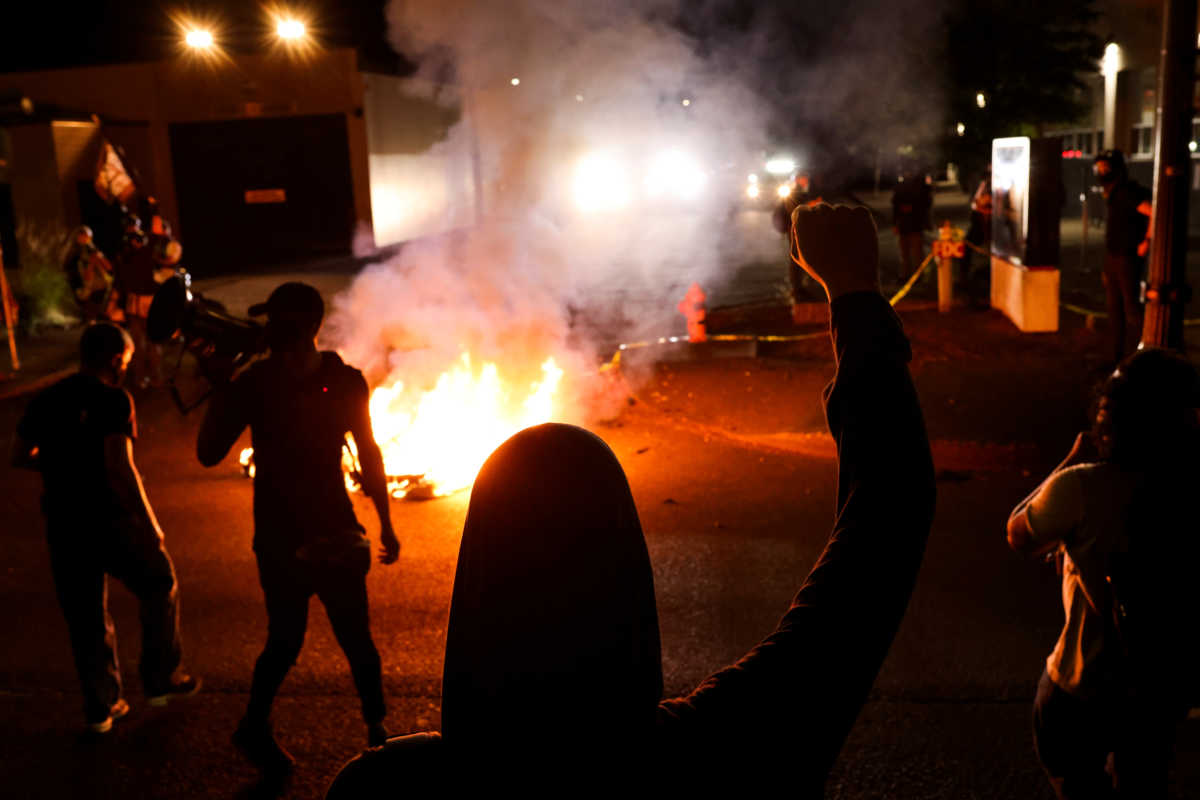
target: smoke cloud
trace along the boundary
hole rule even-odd
[[[871,3],[865,15],[838,13],[817,2],[798,15],[794,4],[685,3],[680,0],[515,0],[503,2],[393,0],[387,10],[390,40],[421,69],[415,80],[461,111],[443,141],[429,147],[448,172],[455,197],[472,196],[465,218],[461,201],[438,229],[447,232],[410,241],[389,261],[368,268],[334,304],[330,333],[335,344],[376,382],[397,374],[416,387],[430,381],[465,351],[526,372],[552,353],[578,374],[589,372],[617,341],[680,333],[684,324],[673,307],[691,282],[720,293],[737,266],[753,260],[779,263],[779,283],[785,278],[782,243],[763,218],[749,235],[733,221],[748,172],[758,168],[771,147],[798,141],[805,122],[838,130],[842,147],[890,136],[875,121],[920,95],[921,64],[903,55],[937,20],[928,3]],[[621,212],[603,208],[605,182],[621,169],[631,192],[640,193],[653,181],[654,157],[661,153],[687,154],[703,175],[703,186],[684,200],[645,200]],[[600,157],[590,183],[578,184],[576,165],[592,154]],[[691,174],[667,174],[666,182],[693,180]],[[803,156],[818,158],[816,143]]]

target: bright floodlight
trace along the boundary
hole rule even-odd
[[[647,191],[651,197],[670,194],[681,200],[692,199],[700,193],[706,179],[698,162],[692,157],[678,150],[666,150],[658,154],[650,164],[645,180]]]
[[[593,153],[583,158],[576,167],[573,186],[573,194],[577,207],[584,211],[615,211],[626,207],[630,200],[630,189],[627,177],[619,161],[609,154],[603,153]]]
[[[303,38],[306,34],[306,27],[304,23],[294,18],[284,18],[277,21],[276,29],[276,33],[281,39],[288,40],[297,40]]]
[[[194,49],[207,49],[212,47],[214,42],[213,36],[210,31],[202,29],[192,29],[187,31],[185,38],[185,43],[190,47]]]

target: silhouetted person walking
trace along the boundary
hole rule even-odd
[[[322,601],[339,644],[346,654],[360,699],[370,745],[381,744],[386,737],[380,657],[370,634],[366,580],[371,558],[369,544],[349,502],[341,464],[346,433],[353,434],[361,464],[364,491],[373,502],[381,527],[380,563],[395,563],[401,548],[391,525],[383,461],[372,431],[368,407],[368,388],[361,372],[344,364],[336,353],[317,350],[315,341],[324,315],[324,303],[314,287],[295,282],[279,285],[266,302],[250,308],[251,315],[266,314],[270,358],[257,362],[212,398],[196,444],[199,459],[206,467],[219,464],[247,426],[251,429],[256,468],[254,484],[255,553],[268,616],[268,640],[255,666],[248,707],[233,740],[258,766],[274,771],[290,769],[293,758],[276,742],[268,720],[274,697],[303,646],[310,598],[315,594]]]
[[[1194,629],[1199,609],[1193,574],[1200,557],[1200,541],[1195,533],[1195,488],[1200,482],[1200,377],[1185,357],[1152,348],[1135,354],[1121,364],[1104,386],[1091,434],[1080,434],[1067,457],[1033,493],[1014,508],[1007,525],[1008,544],[1017,552],[1055,555],[1060,565],[1065,623],[1041,677],[1034,706],[1034,734],[1037,753],[1059,798],[1164,798],[1176,726],[1197,694],[1200,647]]]
[[[1109,150],[1097,155],[1093,168],[1106,200],[1105,247],[1106,251],[1103,269],[1111,343],[1112,361],[1114,365],[1136,348],[1142,333],[1142,305],[1140,297],[1140,283],[1145,273],[1145,257],[1148,252],[1150,235],[1149,218],[1152,213],[1151,193],[1129,177],[1124,157],[1119,150]]]
[[[442,733],[400,737],[350,763],[333,783],[328,798],[383,797],[391,787],[440,787],[445,794],[476,786],[517,786],[530,793],[598,786],[640,787],[669,782],[675,791],[715,777],[748,779],[762,771],[803,797],[821,797],[824,782],[886,655],[909,600],[932,520],[935,488],[929,448],[919,405],[906,366],[911,354],[898,318],[878,290],[877,234],[868,211],[858,208],[820,206],[795,212],[793,255],[829,295],[837,374],[825,395],[828,420],[839,450],[837,513],[830,541],[775,631],[735,664],[717,672],[686,696],[663,701],[659,631],[652,572],[634,501],[621,466],[603,441],[578,427],[550,423],[518,432],[491,455],[474,483],[451,600],[443,682]]]
[[[178,626],[178,590],[173,565],[164,545],[163,534],[147,498],[133,457],[132,442],[138,433],[131,395],[120,387],[135,349],[128,335],[118,326],[107,322],[90,325],[80,337],[81,370],[36,395],[18,425],[11,458],[13,465],[40,471],[44,487],[42,503],[56,591],[66,622],[84,697],[84,709],[88,730],[105,734],[130,708],[122,693],[112,620],[107,611],[107,575],[117,577],[138,598],[142,628],[141,677],[149,706],[166,705],[171,699],[194,694],[201,684],[181,669],[182,649]]]
[[[898,183],[894,190],[892,199],[893,217],[893,228],[898,238],[901,258],[898,275],[899,282],[904,282],[919,268],[925,256],[924,245],[924,231],[933,229],[931,213],[933,202],[932,191],[924,176],[915,170],[910,170]]]

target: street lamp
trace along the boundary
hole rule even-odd
[[[956,132],[959,137],[964,136],[966,128],[965,124],[962,122],[958,122],[956,128]]]
[[[286,41],[295,41],[304,38],[307,32],[305,24],[296,18],[278,18],[276,25],[276,33],[279,38]]]
[[[208,50],[212,48],[214,44],[214,38],[210,30],[199,28],[194,28],[186,31],[184,39],[187,46],[195,50]]]
[[[982,109],[986,107],[986,98],[983,92],[977,92],[975,100],[978,108]]]

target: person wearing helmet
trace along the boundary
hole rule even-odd
[[[1139,288],[1145,270],[1145,258],[1149,249],[1150,230],[1149,221],[1152,211],[1150,191],[1129,177],[1124,155],[1118,150],[1107,150],[1097,156],[1092,168],[1106,200],[1105,253],[1103,276],[1106,293],[1112,363],[1116,364],[1136,348],[1141,335],[1142,311]]]

